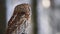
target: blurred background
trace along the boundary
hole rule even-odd
[[[12,15],[14,10],[15,6],[19,4],[26,3],[30,4],[32,7],[31,6],[32,12],[32,16],[31,16],[33,20],[32,21],[34,22],[32,22],[34,26],[33,30],[35,31],[32,31],[36,34],[60,34],[60,0],[0,0],[0,32],[1,34],[5,34],[5,30],[7,26],[8,22]]]

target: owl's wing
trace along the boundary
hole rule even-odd
[[[7,34],[9,34],[13,31],[20,25],[22,24],[24,20],[21,16],[16,14],[17,15],[13,15],[9,21],[8,24]]]

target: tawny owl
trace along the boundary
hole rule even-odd
[[[28,22],[27,21],[29,20],[30,16],[30,9],[31,7],[27,4],[19,4],[21,5],[17,5],[14,10],[14,12],[11,18],[8,22],[7,34],[28,34],[25,32],[25,28],[26,29],[28,25],[27,26]]]

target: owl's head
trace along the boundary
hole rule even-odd
[[[16,6],[14,10],[14,13],[25,14],[30,12],[30,8],[29,4],[20,4]]]
[[[21,15],[25,15],[25,18],[29,18],[30,12],[31,7],[30,6],[29,4],[20,4],[16,6],[14,10],[14,14],[13,15],[17,14],[21,16]]]

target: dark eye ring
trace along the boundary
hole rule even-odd
[[[21,14],[25,14],[25,12],[21,12]]]

